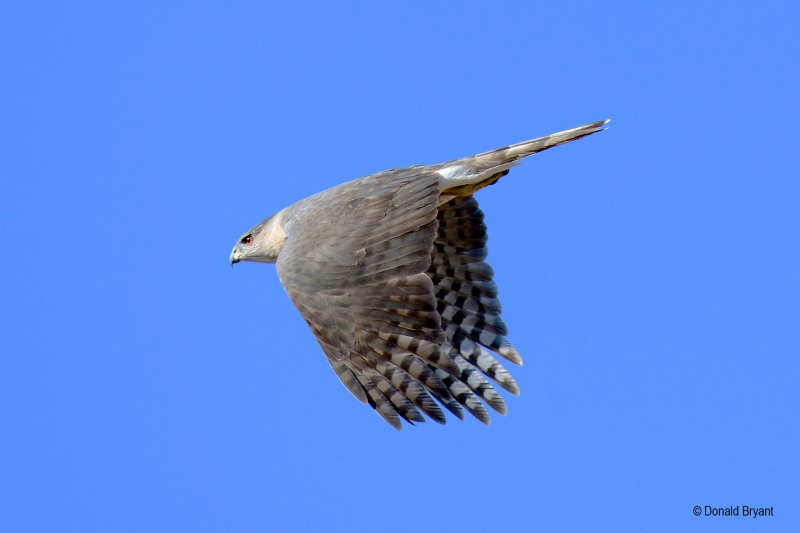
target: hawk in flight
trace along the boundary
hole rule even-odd
[[[487,262],[487,226],[473,193],[496,182],[526,156],[602,131],[605,120],[447,163],[390,170],[353,180],[300,201],[276,213],[245,233],[237,242],[230,256],[231,264],[243,261],[275,263],[281,283],[316,337],[328,361],[345,387],[363,403],[367,403],[388,423],[399,430],[404,420],[412,424],[425,421],[423,414],[444,425],[446,419],[438,403],[463,421],[465,410],[487,425],[490,420],[485,404],[504,416],[506,404],[486,377],[513,395],[520,394],[516,382],[496,358],[496,354],[517,365],[523,364],[519,353],[506,341],[507,329],[500,316],[501,308],[491,266]]]

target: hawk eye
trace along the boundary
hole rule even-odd
[[[251,244],[252,240],[252,235],[248,235],[243,238],[242,238],[241,242],[248,245]]]

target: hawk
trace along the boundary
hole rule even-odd
[[[439,404],[463,421],[465,410],[488,426],[490,418],[485,405],[505,416],[507,409],[503,399],[486,378],[513,395],[520,394],[516,382],[496,358],[497,354],[515,365],[522,365],[521,355],[508,343],[492,267],[487,262],[487,226],[473,193],[498,181],[526,156],[602,131],[608,119],[447,163],[390,170],[356,179],[302,200],[274,214],[242,235],[230,255],[230,262],[251,261],[275,264],[282,285],[314,334],[329,364],[346,388],[363,403],[368,403],[384,420],[399,431],[403,420],[413,425],[425,421],[423,414],[442,425],[447,420]]]

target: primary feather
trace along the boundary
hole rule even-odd
[[[488,236],[483,214],[472,194],[502,178],[521,159],[538,152],[598,132],[609,121],[602,121],[447,163],[391,170],[358,179],[297,202],[254,227],[239,240],[231,255],[231,262],[252,261],[276,263],[278,275],[288,294],[311,329],[335,373],[350,392],[363,403],[368,403],[389,425],[401,430],[403,420],[413,424],[426,421],[423,414],[442,424],[446,418],[436,402],[463,420],[465,410],[487,425],[491,419],[483,403],[505,416],[506,404],[485,376],[513,395],[520,394],[517,383],[495,357],[499,356],[519,366],[523,360],[506,338],[508,330],[500,316],[501,308],[493,270],[486,261]]]

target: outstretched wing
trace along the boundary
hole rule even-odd
[[[449,377],[439,370],[435,372],[448,386],[457,404],[446,406],[459,417],[463,418],[458,409],[459,404],[484,423],[489,424],[489,416],[478,397],[500,414],[506,415],[506,403],[483,376],[487,376],[513,395],[519,395],[519,388],[509,373],[499,364],[493,355],[498,354],[515,364],[522,365],[522,358],[506,339],[507,329],[500,316],[502,310],[492,268],[485,260],[488,254],[486,245],[488,237],[483,213],[472,196],[455,198],[440,206],[438,214],[438,230],[428,274],[434,284],[438,310],[447,341],[442,347],[454,360],[459,368],[459,373]]]
[[[518,394],[516,383],[492,356],[491,349],[518,364],[522,361],[503,337],[507,331],[499,316],[500,308],[490,266],[482,260],[486,257],[486,227],[476,201],[471,197],[455,199],[437,208],[439,197],[439,176],[422,167],[361,178],[311,198],[287,221],[288,237],[277,263],[279,276],[289,295],[314,333],[327,359],[342,382],[360,400],[371,405],[388,423],[400,430],[401,418],[412,423],[425,421],[422,412],[441,424],[446,419],[433,397],[462,420],[463,408],[487,424],[490,418],[479,398],[504,415],[504,401],[481,374],[487,375],[512,394]]]
[[[278,274],[291,299],[311,328],[332,367],[349,390],[363,402],[369,402],[388,423],[400,429],[400,416],[410,422],[424,422],[420,410],[441,423],[445,416],[430,395],[451,402],[450,390],[436,371],[446,376],[459,374],[460,369],[448,352],[440,347],[446,340],[433,291],[433,283],[426,273],[431,263],[431,253],[437,233],[438,176],[421,168],[384,173],[353,181],[310,198],[287,222],[288,238],[277,262]]]

